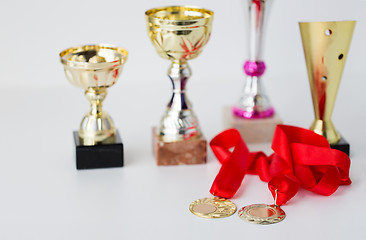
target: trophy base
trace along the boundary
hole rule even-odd
[[[76,153],[76,167],[78,170],[83,169],[109,168],[118,167],[123,167],[123,144],[120,137],[118,130],[117,130],[114,142],[110,143],[105,143],[93,145],[82,145],[79,138],[78,132],[74,130],[73,134],[75,143]]]
[[[224,128],[234,128],[238,130],[246,143],[254,143],[271,142],[272,140],[275,129],[278,124],[282,124],[282,121],[276,112],[272,117],[265,118],[247,119],[236,116],[233,114],[231,106],[224,106]]]
[[[341,137],[340,141],[336,144],[331,145],[329,146],[333,149],[336,149],[341,151],[345,153],[349,156],[350,152],[350,145],[341,135]]]
[[[200,138],[174,142],[163,142],[157,135],[155,126],[152,130],[153,144],[153,149],[156,160],[158,166],[175,165],[201,164],[206,163],[206,158],[207,154],[206,147],[207,143],[205,138],[203,136]]]

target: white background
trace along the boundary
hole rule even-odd
[[[197,218],[188,211],[189,203],[198,198],[210,196],[208,191],[220,167],[210,150],[207,165],[160,167],[155,165],[151,147],[151,127],[158,123],[171,94],[171,84],[166,75],[169,62],[159,57],[147,36],[144,12],[151,7],[188,4],[205,7],[215,11],[212,36],[202,54],[190,63],[193,73],[188,86],[188,95],[198,116],[205,136],[209,140],[222,130],[222,106],[233,104],[238,98],[245,79],[241,66],[246,58],[246,26],[243,3],[238,0],[221,1],[215,0],[180,1],[176,0],[105,1],[47,1],[43,0],[25,1],[0,1],[1,4],[0,76],[0,239],[237,239],[241,238],[272,239],[365,239],[366,163],[365,137],[366,133],[365,84],[366,0],[278,0],[273,2],[267,25],[264,54],[268,69],[263,79],[263,84],[274,106],[286,124],[308,127],[313,119],[312,104],[298,25],[298,21],[358,20],[354,34],[332,118],[337,128],[351,144],[351,173],[352,185],[342,187],[329,198],[301,190],[284,208],[288,216],[282,223],[270,226],[258,226],[243,222],[235,215],[225,219],[210,220]],[[123,138],[125,149],[125,168],[77,171],[74,164],[72,131],[77,129],[82,116],[90,107],[81,90],[71,86],[66,80],[58,56],[58,52],[71,46],[92,43],[109,43],[124,47],[129,51],[129,57],[119,82],[110,89],[104,107],[112,116]],[[255,203],[269,203],[273,201],[265,183],[261,182],[257,176],[247,176],[233,201],[239,207]],[[269,144],[250,147],[270,152]]]

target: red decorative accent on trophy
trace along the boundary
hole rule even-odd
[[[182,39],[182,43],[180,45],[183,50],[184,50],[185,54],[183,55],[182,55],[181,59],[185,59],[191,57],[191,55],[197,52],[203,45],[205,39],[203,35],[198,41],[193,44],[188,40],[187,40],[189,44],[188,46],[184,39],[185,38],[180,38]]]
[[[233,197],[240,186],[243,179],[246,173],[259,175],[262,181],[270,182],[268,186],[274,197],[277,194],[276,204],[280,206],[284,204],[294,196],[300,187],[321,195],[329,196],[335,192],[340,185],[348,185],[352,183],[349,177],[350,160],[347,154],[337,150],[331,149],[326,139],[310,130],[286,125],[278,125],[276,129],[272,144],[273,154],[268,157],[262,152],[249,152],[248,148],[237,130],[233,129],[226,130],[215,137],[210,143],[211,148],[218,159],[222,164],[222,166],[214,181],[210,191],[213,195],[228,198]]]

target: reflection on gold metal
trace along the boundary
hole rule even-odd
[[[303,22],[299,23],[304,51],[311,90],[313,103],[315,114],[315,120],[311,126],[310,129],[317,133],[326,137],[330,144],[335,144],[339,142],[340,136],[337,132],[331,120],[332,113],[337,93],[351,41],[356,21],[341,21],[339,22]]]
[[[170,7],[157,8],[146,11],[146,18],[148,22],[148,26],[149,36],[159,54],[163,58],[169,59],[175,62],[181,62],[183,63],[198,56],[209,39],[211,33],[213,16],[213,12],[209,10],[194,7],[184,6],[172,6]]]
[[[60,53],[60,59],[64,67],[65,74],[68,80],[75,86],[85,89],[85,95],[91,104],[91,111],[85,115],[80,125],[79,132],[79,137],[83,145],[94,145],[100,143],[113,143],[115,138],[116,131],[112,119],[107,113],[102,111],[102,103],[107,94],[107,88],[115,84],[122,70],[122,65],[126,62],[128,53],[124,49],[108,45],[88,45],[70,48]]]
[[[205,218],[222,218],[230,216],[236,212],[236,208],[235,204],[228,200],[223,198],[213,197],[209,197],[211,198],[207,198],[199,199],[191,203],[189,207],[190,211],[194,214],[200,217]]]
[[[168,73],[173,85],[173,95],[162,118],[159,126],[157,129],[157,133],[164,142],[171,142],[201,137],[201,131],[196,117],[192,110],[192,106],[185,93],[187,81],[191,74],[187,61],[198,56],[209,39],[212,27],[213,13],[212,11],[200,8],[185,6],[172,6],[170,7],[157,8],[146,11],[146,20],[148,24],[148,30],[149,36],[159,55],[164,58],[173,61]]]
[[[240,218],[249,222],[257,224],[265,225],[277,223],[281,221],[285,218],[286,214],[285,213],[279,206],[275,205],[258,204],[254,204],[252,205],[246,206],[242,208],[238,211],[238,214]]]

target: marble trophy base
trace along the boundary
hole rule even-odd
[[[197,164],[201,164],[206,163],[207,152],[206,147],[207,143],[205,138],[202,136],[201,138],[175,142],[164,142],[160,140],[156,133],[156,129],[154,126],[152,130],[153,144],[153,149],[156,160],[158,166],[169,165],[176,165]]]
[[[224,106],[224,129],[230,128],[234,128],[238,130],[246,143],[255,143],[272,142],[273,135],[277,125],[282,123],[282,121],[276,112],[273,117],[258,119],[248,119],[242,118],[235,116],[232,112],[232,106]]]
[[[345,153],[349,156],[350,154],[350,145],[341,135],[341,137],[340,141],[336,144],[330,145],[330,146],[332,149],[336,149],[341,151]]]
[[[112,142],[104,143],[99,144],[90,146],[84,146],[80,141],[77,131],[74,131],[73,134],[75,143],[76,153],[76,167],[78,170],[83,169],[109,168],[118,167],[123,167],[123,144],[120,137],[118,130],[117,130],[115,138]]]

